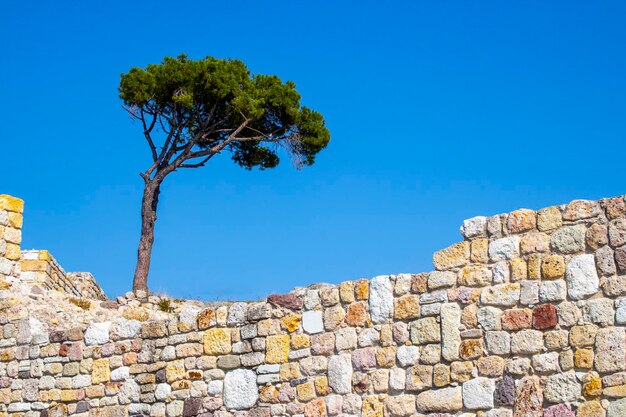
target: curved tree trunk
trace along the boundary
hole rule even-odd
[[[141,225],[141,235],[138,248],[138,258],[134,276],[133,287],[133,292],[143,291],[147,294],[148,289],[147,284],[147,279],[150,265],[152,248],[154,240],[154,231],[155,223],[157,218],[156,214],[160,190],[160,181],[156,180],[150,180],[146,182],[142,200],[141,213],[142,222]]]

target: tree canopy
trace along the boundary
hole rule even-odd
[[[199,167],[223,149],[230,151],[235,162],[248,169],[256,166],[262,169],[275,167],[279,164],[278,148],[285,149],[298,167],[313,164],[317,153],[327,145],[331,136],[321,114],[300,104],[300,95],[292,81],[284,82],[276,75],[252,75],[242,61],[209,57],[199,60],[189,60],[185,54],[176,58],[166,57],[162,63],[148,65],[145,69],[133,68],[127,73],[121,75],[120,96],[133,117],[143,122],[144,132],[150,146],[154,163],[152,173],[172,162],[180,162],[176,167]],[[160,147],[155,141],[155,128],[166,134],[164,144]]]

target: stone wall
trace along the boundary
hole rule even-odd
[[[22,200],[6,195],[0,195],[0,280],[15,278],[19,276],[20,245],[22,236],[21,231],[23,220],[23,212],[24,204]]]
[[[22,281],[31,285],[38,285],[45,289],[60,291],[78,297],[83,297],[101,300],[105,300],[106,296],[101,288],[90,273],[81,272],[73,273],[66,273],[53,256],[46,250],[28,250],[21,252],[20,263],[21,274],[20,278]]]
[[[80,306],[65,302],[67,294],[50,290],[31,303],[32,294],[0,310],[1,338],[0,353],[0,416],[176,416],[195,417],[338,416],[391,417],[395,416],[532,417],[626,417],[626,202],[623,196],[599,201],[574,201],[566,205],[465,220],[461,230],[465,240],[433,254],[435,272],[390,275],[335,284],[318,284],[281,295],[272,295],[262,302],[213,304],[151,296],[146,300],[135,300],[133,295]]]

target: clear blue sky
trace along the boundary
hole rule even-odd
[[[175,296],[208,299],[254,299],[314,282],[334,282],[389,273],[429,271],[433,252],[461,239],[458,228],[464,218],[510,211],[519,207],[538,208],[579,198],[598,198],[626,193],[624,163],[626,156],[626,11],[625,2],[552,1],[496,2],[473,1],[339,2],[163,2],[18,1],[5,3],[0,17],[1,161],[0,191],[26,199],[23,248],[48,248],[67,270],[93,272],[110,297],[130,289],[139,234],[139,210],[142,182],[138,173],[149,165],[149,152],[138,128],[121,108],[117,88],[120,73],[184,52],[197,59],[208,55],[243,59],[254,73],[272,73],[296,82],[305,104],[324,113],[333,137],[314,166],[297,173],[288,163],[270,172],[244,171],[224,156],[203,169],[177,173],[167,179],[162,193],[149,286]]]

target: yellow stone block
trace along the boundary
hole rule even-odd
[[[488,252],[488,247],[489,239],[477,239],[471,242],[471,261],[478,263],[488,263],[489,259]]]
[[[180,380],[171,383],[172,389],[175,391],[179,390],[188,389],[191,387],[191,382],[187,380]]]
[[[47,272],[49,268],[49,264],[47,261],[37,260],[23,260],[20,262],[21,270],[24,272],[28,271],[29,272]]]
[[[537,219],[537,226],[540,231],[547,231],[556,229],[562,225],[562,219],[560,209],[556,206],[545,208],[538,212]]]
[[[532,254],[528,256],[527,265],[528,275],[528,279],[535,280],[539,279],[541,276],[540,268],[541,270],[541,259],[540,255],[536,254]]]
[[[222,328],[208,329],[204,334],[204,350],[206,354],[210,355],[214,355],[227,354],[231,352],[232,348],[231,335],[231,331],[227,329]]]
[[[308,335],[302,334],[296,334],[291,337],[291,347],[294,349],[299,349],[308,348],[310,345],[310,338]]]
[[[547,256],[543,259],[542,264],[541,270],[543,278],[550,279],[555,279],[562,278],[565,273],[565,263],[563,257],[559,255],[550,255],[552,256]]]
[[[437,270],[446,270],[466,265],[468,263],[470,255],[470,246],[467,241],[463,241],[436,252],[433,256],[433,261],[434,265]]]
[[[60,401],[61,395],[60,389],[53,389],[49,391],[48,392],[49,400],[54,401]]]
[[[419,295],[405,295],[395,300],[395,304],[394,315],[396,319],[402,320],[407,319],[418,318],[420,313],[419,299]]]
[[[319,376],[321,377],[317,377],[314,381],[314,384],[317,395],[322,396],[328,395],[332,392],[330,388],[329,389],[328,381],[326,376]]]
[[[523,258],[515,258],[510,261],[511,277],[511,281],[518,281],[527,279],[528,275],[527,270],[527,265]]]
[[[351,303],[355,301],[355,296],[354,292],[355,286],[354,282],[350,281],[345,281],[347,282],[342,282],[339,286],[340,297],[342,302],[347,304]]]
[[[186,378],[186,372],[183,360],[178,360],[173,362],[168,363],[165,370],[166,374],[166,379],[169,383]]]
[[[9,212],[8,215],[9,226],[10,226],[17,229],[21,229],[23,225],[23,216],[21,213]]]
[[[297,314],[292,314],[285,316],[282,320],[282,327],[289,331],[289,332],[293,332],[298,329],[299,326],[301,321],[301,316]]]
[[[377,396],[368,396],[363,399],[362,406],[362,417],[383,417],[383,403],[379,400]]]
[[[19,304],[20,303],[20,299],[16,297],[10,297],[8,298],[0,299],[0,310],[5,310],[13,307]]]
[[[79,397],[79,390],[61,390],[60,397],[62,402],[71,402],[78,401]]]
[[[38,255],[38,259],[44,261],[50,261],[52,257],[49,251],[45,250],[41,250]]]
[[[8,362],[12,361],[15,357],[15,354],[13,350],[11,349],[5,349],[1,351],[0,352],[0,361],[4,362]]]
[[[315,388],[313,382],[309,381],[302,384],[296,386],[297,397],[299,401],[306,402],[312,400],[315,396]]]
[[[23,213],[24,207],[24,201],[18,198],[4,194],[0,196],[0,209],[18,213]]]
[[[603,408],[599,400],[595,400],[593,401],[588,401],[581,404],[578,408],[577,413],[577,417],[606,417],[606,412]]]
[[[92,368],[92,383],[96,384],[110,381],[110,368],[108,359],[99,359],[93,361]]]
[[[577,368],[588,369],[592,368],[593,364],[594,357],[594,353],[593,349],[576,349],[574,357],[574,363]]]
[[[280,366],[279,376],[281,381],[290,381],[296,379],[301,378],[300,367],[298,363],[285,363]]]
[[[396,357],[397,347],[395,346],[389,346],[387,347],[382,347],[376,349],[375,355],[378,366],[385,368],[390,368],[394,366]]]
[[[290,347],[290,339],[288,335],[275,335],[273,336],[268,336],[266,340],[266,357],[265,362],[269,364],[275,364],[284,363],[288,362],[288,358]]]
[[[369,297],[369,281],[364,279],[355,282],[355,295],[357,300],[367,300]]]
[[[21,255],[21,253],[20,246],[16,244],[11,243],[7,243],[6,253],[5,256],[7,259],[16,261],[20,259]]]
[[[436,387],[442,387],[446,386],[450,384],[450,369],[448,365],[442,364],[437,364],[434,366],[433,377],[433,382]]]
[[[590,371],[589,373],[584,376],[583,381],[583,392],[586,397],[597,397],[602,395],[602,380],[597,372]]]
[[[626,384],[622,385],[610,387],[605,388],[602,392],[603,395],[607,397],[616,398],[626,398]]]

